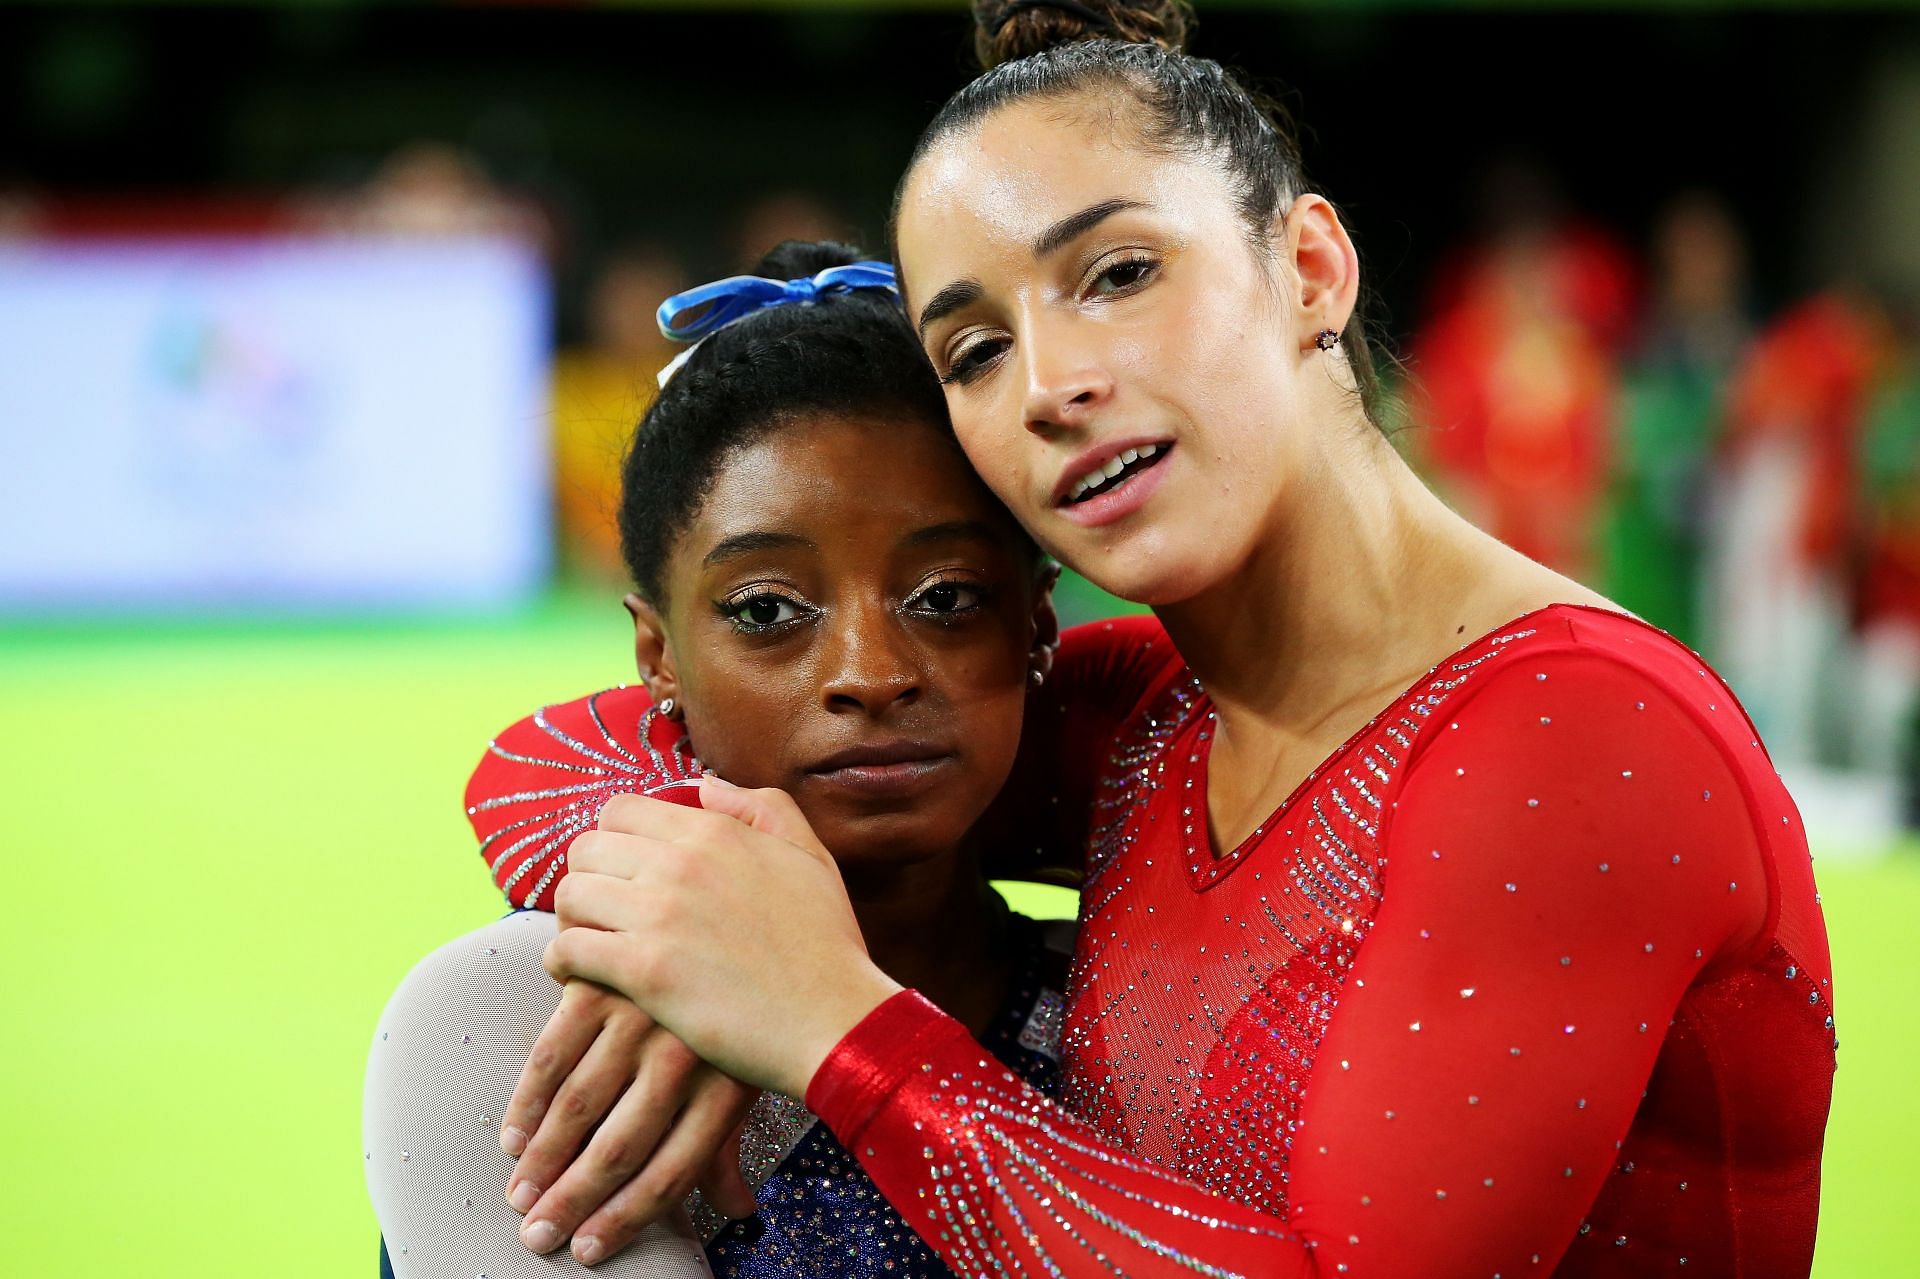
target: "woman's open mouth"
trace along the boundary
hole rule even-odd
[[[1133,476],[1156,465],[1171,446],[1148,444],[1133,448],[1128,448],[1085,473],[1071,485],[1065,499],[1065,505],[1076,505],[1111,491],[1120,486]]]
[[[1090,527],[1112,523],[1140,508],[1165,476],[1165,464],[1174,447],[1170,441],[1146,441],[1127,445],[1072,462],[1057,491],[1056,508],[1072,522]]]

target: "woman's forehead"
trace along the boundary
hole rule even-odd
[[[720,467],[694,525],[707,538],[728,537],[730,529],[749,524],[836,529],[859,528],[864,536],[907,534],[921,526],[990,517],[996,505],[943,427],[915,420],[820,417],[794,422],[733,453]]]
[[[1112,183],[1116,167],[1126,167],[1137,151],[1115,128],[1098,124],[1095,116],[1084,112],[1064,113],[1060,103],[1027,102],[1008,105],[946,136],[922,157],[911,174],[902,208],[902,232],[911,232],[916,224],[943,215],[966,217],[1009,235],[1021,237],[1049,219],[1053,199],[1070,200],[1072,191],[1092,183]]]
[[[1110,199],[1191,217],[1202,203],[1219,202],[1223,186],[1216,166],[1185,153],[1144,145],[1137,128],[1095,100],[1070,110],[1067,104],[1051,101],[1013,103],[943,138],[916,164],[903,194],[897,237],[910,301],[915,304],[950,280],[977,273],[988,264],[978,260],[983,251],[1008,264],[1032,261],[1034,247],[1048,228],[1084,208]]]

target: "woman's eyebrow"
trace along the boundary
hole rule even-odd
[[[996,531],[986,522],[979,520],[955,520],[915,529],[901,538],[900,544],[909,548],[945,541],[963,540],[991,542],[996,538]]]
[[[1061,219],[1045,229],[1035,239],[1031,248],[1035,259],[1045,258],[1109,217],[1123,211],[1147,207],[1142,201],[1117,197],[1100,202]]]
[[[1063,218],[1048,226],[1033,241],[1032,252],[1036,260],[1047,257],[1114,214],[1124,211],[1149,207],[1145,202],[1121,197],[1116,197],[1095,204]],[[984,293],[978,280],[964,279],[950,283],[935,293],[919,316],[916,327],[923,337],[929,325],[978,300]]]
[[[923,338],[928,325],[978,300],[985,292],[978,280],[964,279],[946,285],[933,295],[925,309],[921,312],[917,325],[918,331]]]
[[[770,531],[751,531],[730,536],[721,540],[703,557],[702,566],[711,566],[745,554],[772,549],[817,549],[815,542],[795,534]]]

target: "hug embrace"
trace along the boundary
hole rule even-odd
[[[387,1008],[368,1069],[367,1170],[394,1274],[499,1278],[583,1267],[624,1275],[1241,1276],[1806,1275],[1836,1048],[1828,950],[1801,820],[1733,692],[1684,645],[1474,528],[1423,487],[1382,433],[1356,251],[1333,205],[1307,184],[1288,123],[1215,63],[1184,54],[1185,11],[1167,0],[980,0],[978,46],[986,71],[946,103],[920,139],[895,196],[892,269],[837,244],[782,244],[758,272],[667,300],[662,329],[697,342],[667,373],[626,457],[620,520],[640,684],[542,709],[495,740],[468,785],[468,813],[515,914],[428,957]],[[1153,613],[1061,631],[1050,600],[1055,561]],[[1078,925],[1044,925],[1009,912],[988,877],[1076,884]]]

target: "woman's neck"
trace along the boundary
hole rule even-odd
[[[1312,472],[1288,477],[1286,493],[1240,568],[1201,595],[1157,611],[1225,721],[1251,718],[1304,731],[1333,706],[1388,678],[1390,666],[1414,664],[1413,653],[1430,651],[1434,636],[1457,628],[1467,586],[1485,560],[1481,536],[1434,497],[1380,436],[1353,441],[1354,456],[1327,458]]]
[[[1217,716],[1209,784],[1210,807],[1222,846],[1246,832],[1316,764],[1391,697],[1456,648],[1524,611],[1558,600],[1599,599],[1484,534],[1442,504],[1371,427],[1357,424],[1337,456],[1324,456],[1310,473],[1294,475],[1245,564],[1202,595],[1156,610],[1185,660],[1209,695]]]
[[[906,865],[842,868],[850,899],[871,959],[887,976],[922,993],[978,1035],[993,1021],[1013,978],[1007,907],[986,881],[976,857],[965,851]]]

